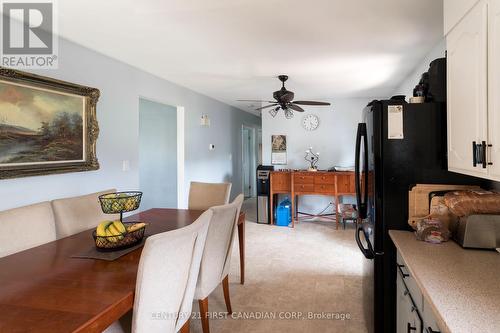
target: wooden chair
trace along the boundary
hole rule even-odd
[[[346,221],[351,221],[355,222],[356,221],[358,217],[358,213],[356,207],[356,205],[350,204],[340,204],[339,203],[338,208],[340,219],[343,225],[343,228],[345,231],[346,227]]]
[[[205,248],[203,254],[202,261],[194,298],[198,300],[200,309],[203,332],[209,333],[208,302],[208,296],[222,283],[227,311],[231,314],[232,312],[229,293],[229,283],[228,278],[233,240],[244,196],[241,193],[231,204],[213,207],[210,209],[213,213],[208,232]]]

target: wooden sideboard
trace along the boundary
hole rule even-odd
[[[282,193],[290,194],[292,207],[292,227],[294,227],[295,221],[297,219],[296,212],[297,197],[301,195],[324,195],[334,197],[335,203],[336,227],[338,228],[339,223],[338,208],[339,198],[343,196],[350,196],[355,195],[355,176],[354,172],[334,172],[318,171],[314,172],[304,171],[272,171],[270,177],[270,202],[271,224],[274,224],[274,195]]]

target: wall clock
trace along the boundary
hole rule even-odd
[[[310,114],[305,116],[304,116],[302,120],[302,125],[304,129],[308,131],[312,131],[317,129],[319,125],[319,117],[316,115]]]

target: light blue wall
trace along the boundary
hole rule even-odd
[[[172,106],[166,105],[143,99],[140,99],[139,106],[139,183],[140,189],[143,193],[140,207],[144,210],[152,208],[177,208],[177,108]]]
[[[211,181],[233,181],[232,197],[241,192],[241,124],[247,124],[254,127],[260,127],[260,118],[135,68],[66,40],[61,39],[59,43],[59,70],[40,70],[35,73],[67,81],[99,88],[102,94],[97,106],[97,113],[100,129],[100,133],[97,145],[97,153],[101,167],[98,171],[5,180],[0,180],[0,210],[56,198],[79,195],[113,187],[123,190],[139,188],[138,154],[138,141],[139,121],[138,106],[140,97],[169,105],[185,107],[185,177],[186,187],[190,180]],[[201,128],[199,120],[202,114],[208,114],[212,125],[208,128]],[[130,171],[122,171],[122,163],[126,160],[130,162]],[[216,150],[208,151],[208,143],[216,144]]]

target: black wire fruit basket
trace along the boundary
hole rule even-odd
[[[133,211],[139,208],[142,196],[142,192],[136,191],[127,191],[123,192],[119,192],[111,193],[104,194],[99,196],[99,200],[101,205],[102,211],[106,214],[120,214],[120,221],[124,222],[123,221],[123,213]]]
[[[135,222],[125,222],[123,224],[127,231],[124,233],[116,235],[112,235],[106,236],[97,235],[97,231],[94,230],[93,235],[92,233],[96,246],[99,251],[114,251],[128,248],[133,246],[141,242],[144,237],[145,230],[146,224],[142,223],[142,226],[132,231],[128,231],[132,227],[139,223]]]

